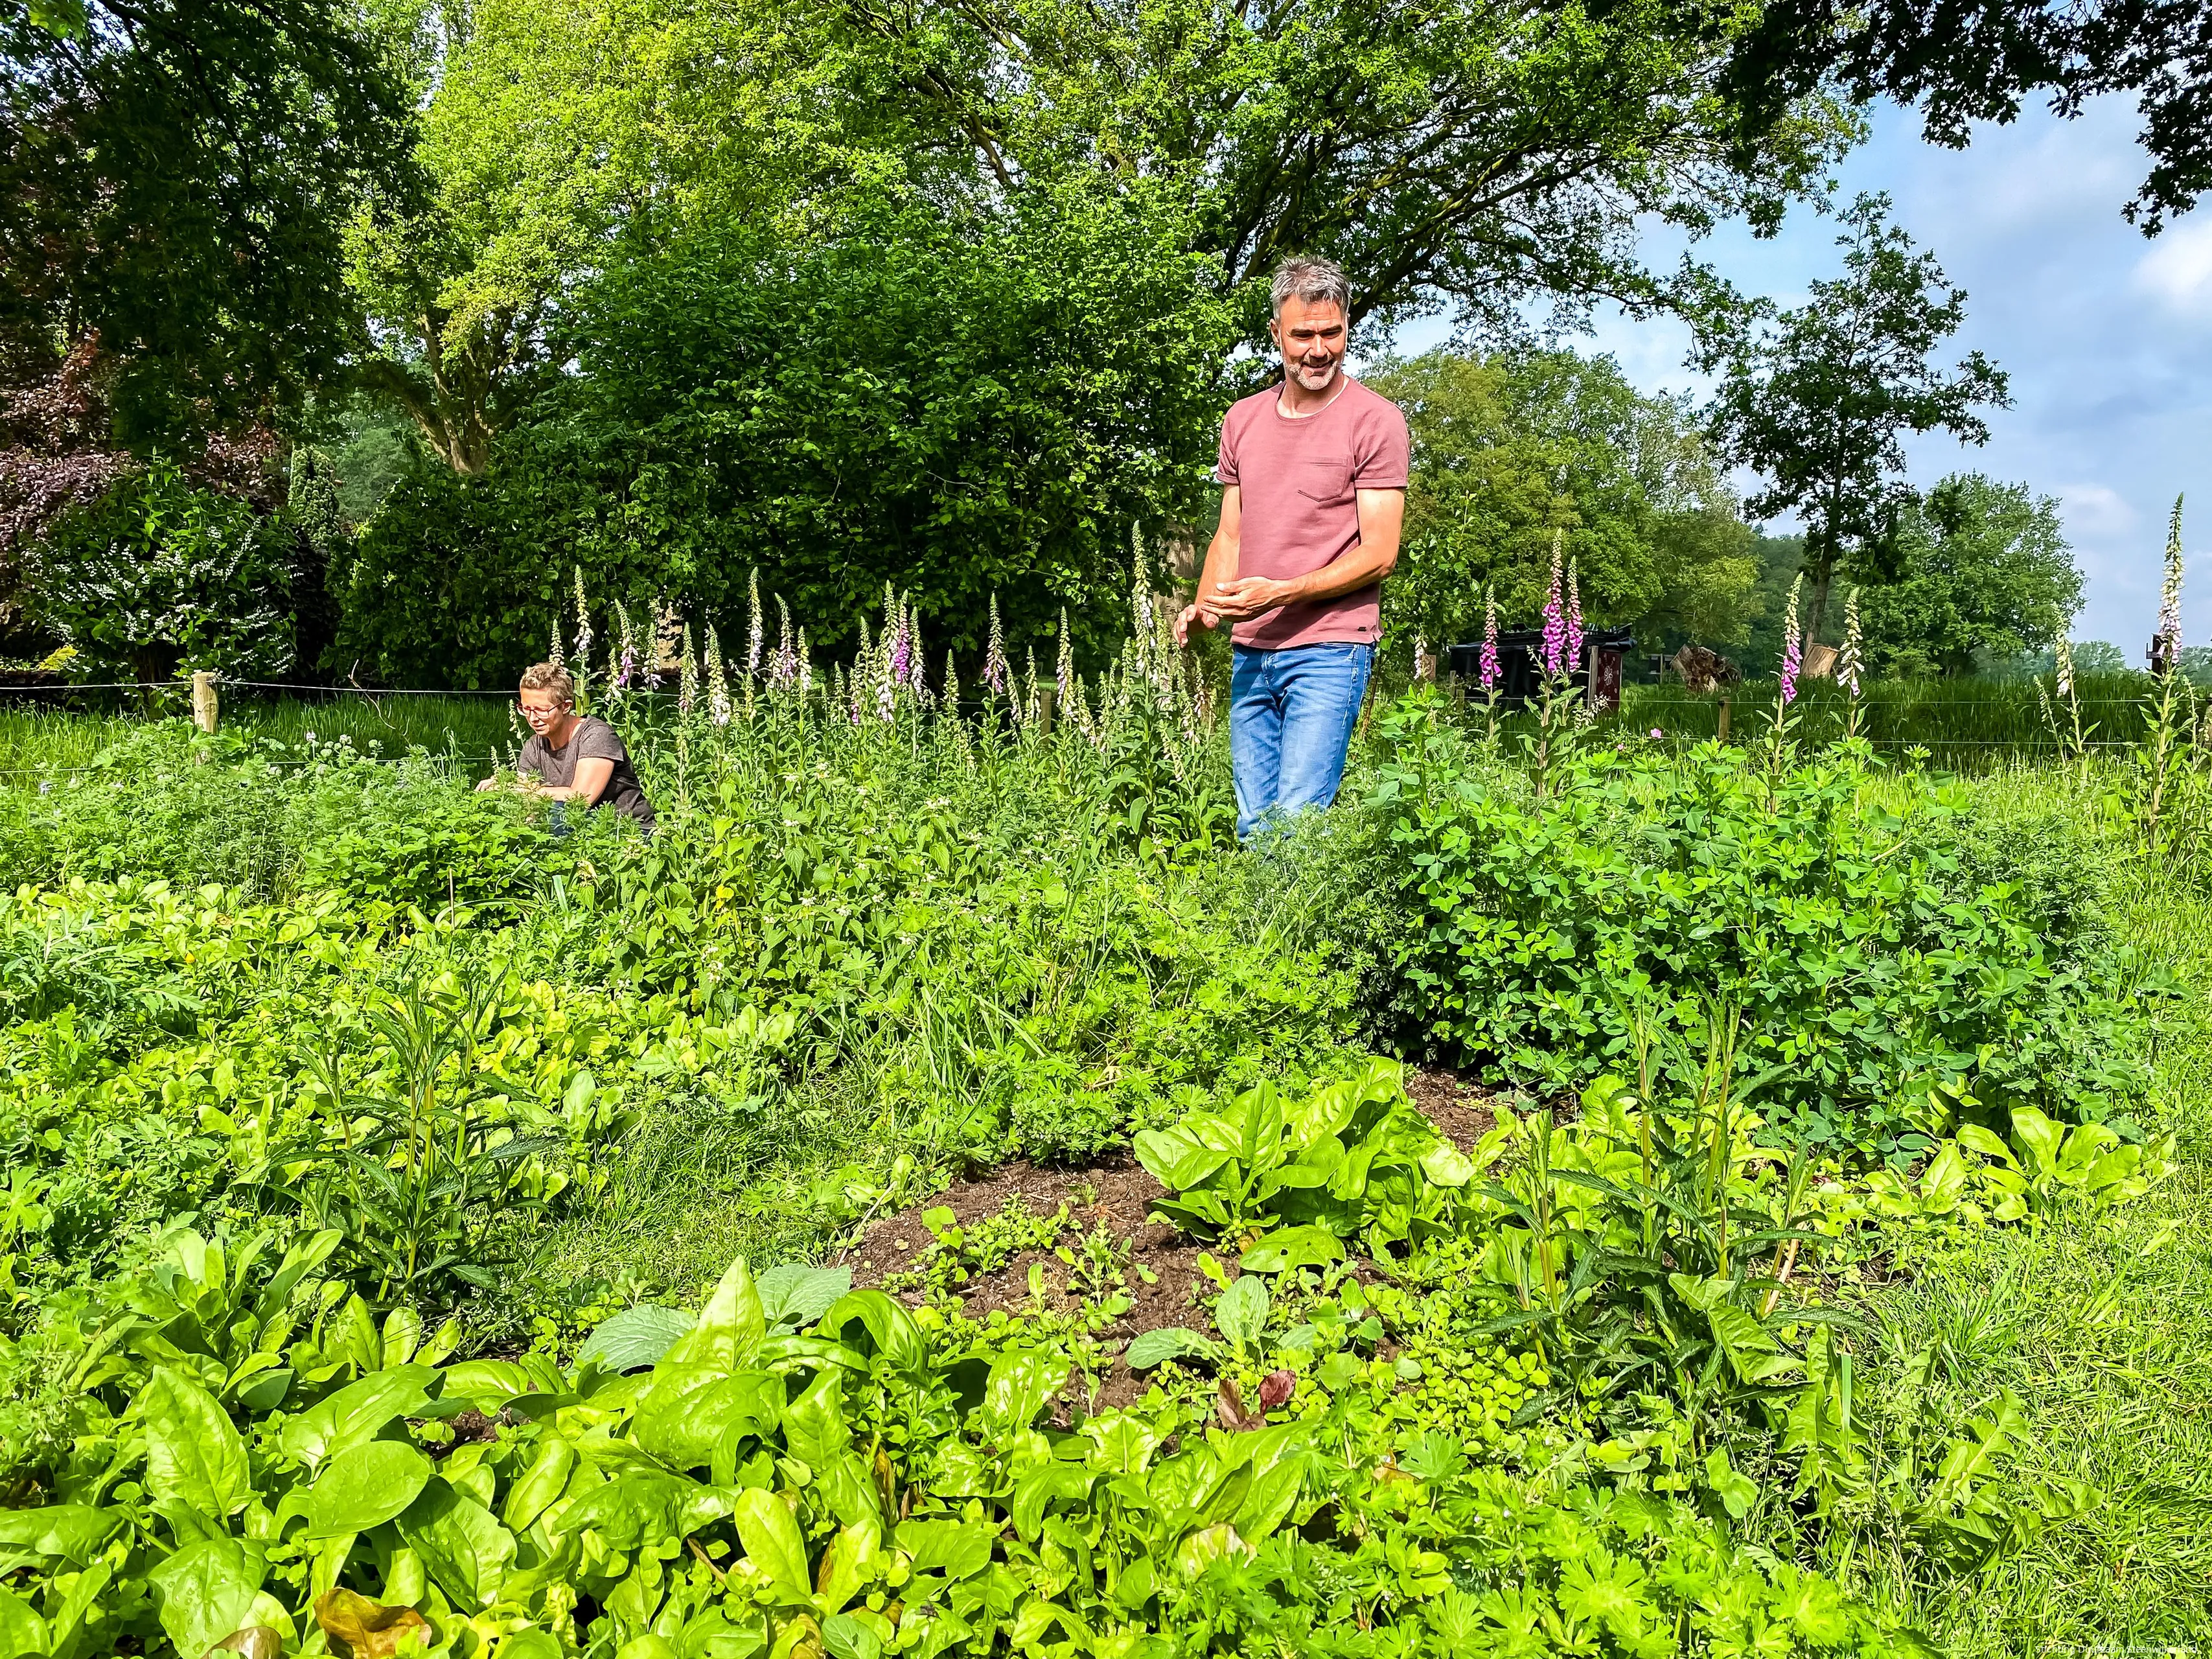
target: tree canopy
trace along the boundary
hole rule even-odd
[[[1905,511],[1898,535],[1899,579],[1866,590],[1863,599],[1869,665],[1876,672],[1899,676],[1965,673],[1980,665],[2046,647],[2063,637],[2082,602],[2082,579],[2063,535],[2057,499],[2033,495],[2025,484],[1996,482],[1977,472],[1948,477]]]
[[[921,211],[892,212],[836,240],[792,241],[740,227],[702,229],[613,269],[576,301],[567,342],[580,369],[536,421],[501,440],[481,481],[426,471],[402,483],[367,530],[351,574],[341,655],[393,676],[502,679],[560,605],[572,562],[609,597],[685,599],[696,623],[741,626],[750,572],[787,601],[816,647],[835,647],[880,605],[885,583],[913,594],[933,647],[981,653],[994,591],[1013,637],[1049,635],[1065,608],[1087,657],[1124,626],[1133,527],[1200,507],[1215,443],[1214,375],[1233,336],[1226,313],[1171,233],[1113,194],[1036,187],[987,228]]]
[[[1902,434],[1942,429],[1974,444],[1988,437],[1978,407],[2008,403],[2006,376],[1977,350],[1947,371],[1929,360],[1962,322],[1966,294],[1948,283],[1938,263],[1887,219],[1887,198],[1863,194],[1842,216],[1843,275],[1814,282],[1805,306],[1779,312],[1769,302],[1714,306],[1698,346],[1698,366],[1721,374],[1709,417],[1722,453],[1765,480],[1745,504],[1754,518],[1797,513],[1805,520],[1805,569],[1812,578],[1808,637],[1820,638],[1836,571],[1849,560],[1862,580],[1885,577],[1900,511],[1914,498],[1904,478]]]
[[[348,219],[403,201],[411,184],[406,91],[341,0],[0,0],[0,375],[16,386],[51,378],[79,343],[96,341],[114,438],[130,449],[190,440],[295,405],[340,366],[355,314],[343,277],[342,230]]]
[[[2125,211],[2151,234],[2191,207],[2212,181],[2212,40],[2199,0],[1768,0],[1734,38],[1722,84],[1753,136],[1814,89],[1839,86],[1858,104],[1885,96],[1920,109],[1931,142],[1965,147],[1975,122],[2010,122],[2033,94],[2046,94],[2054,111],[2070,118],[2100,94],[2134,93],[2142,119],[2141,138],[2151,167]],[[1690,0],[1685,15],[1702,15],[1704,0]]]
[[[1755,569],[1748,557],[1750,534],[1690,411],[1678,402],[1638,395],[1612,359],[1527,349],[1476,356],[1441,350],[1389,368],[1370,382],[1405,408],[1415,445],[1402,562],[1383,592],[1392,626],[1440,643],[1470,638],[1483,627],[1483,592],[1494,590],[1505,626],[1533,625],[1543,602],[1555,532],[1578,567],[1585,611],[1606,626],[1648,617],[1663,631],[1726,642],[1741,635]]]

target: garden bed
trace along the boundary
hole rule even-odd
[[[830,1265],[851,1268],[855,1288],[886,1288],[911,1307],[928,1299],[921,1283],[941,1235],[956,1227],[964,1235],[1011,1212],[1048,1222],[1065,1206],[1067,1217],[1050,1239],[1023,1249],[957,1285],[964,1317],[988,1322],[994,1314],[1080,1316],[1092,1294],[1075,1284],[1074,1264],[1057,1253],[1079,1254],[1086,1237],[1103,1231],[1121,1262],[1121,1291],[1130,1304],[1119,1318],[1094,1334],[1103,1346],[1117,1352],[1147,1331],[1188,1326],[1212,1283],[1200,1261],[1210,1251],[1166,1223],[1150,1219],[1153,1204],[1166,1195],[1158,1182],[1126,1153],[1081,1167],[1054,1170],[1018,1159],[979,1178],[963,1181],[866,1225],[858,1243],[833,1257]],[[1407,1094],[1446,1137],[1468,1152],[1497,1125],[1492,1096],[1447,1067],[1407,1073]],[[1148,1380],[1116,1356],[1097,1393],[1083,1403],[1092,1411],[1130,1404],[1144,1394]],[[1217,1246],[1211,1250],[1223,1271],[1235,1274],[1229,1254]],[[1043,1297],[1032,1291],[1032,1268],[1043,1268]]]

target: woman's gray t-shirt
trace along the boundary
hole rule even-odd
[[[613,761],[612,775],[595,805],[613,807],[650,829],[656,821],[621,738],[606,722],[592,717],[580,718],[565,746],[555,750],[540,736],[532,736],[523,747],[516,763],[518,771],[535,774],[547,786],[572,787],[578,761],[586,757]]]

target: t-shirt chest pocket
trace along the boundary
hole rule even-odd
[[[1338,504],[1350,498],[1352,491],[1352,459],[1348,454],[1310,458],[1297,463],[1292,475],[1297,493],[1320,504]]]

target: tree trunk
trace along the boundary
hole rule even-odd
[[[1803,639],[1807,646],[1819,642],[1838,562],[1838,549],[1827,535],[1808,532],[1803,573],[1810,579],[1812,591]]]

